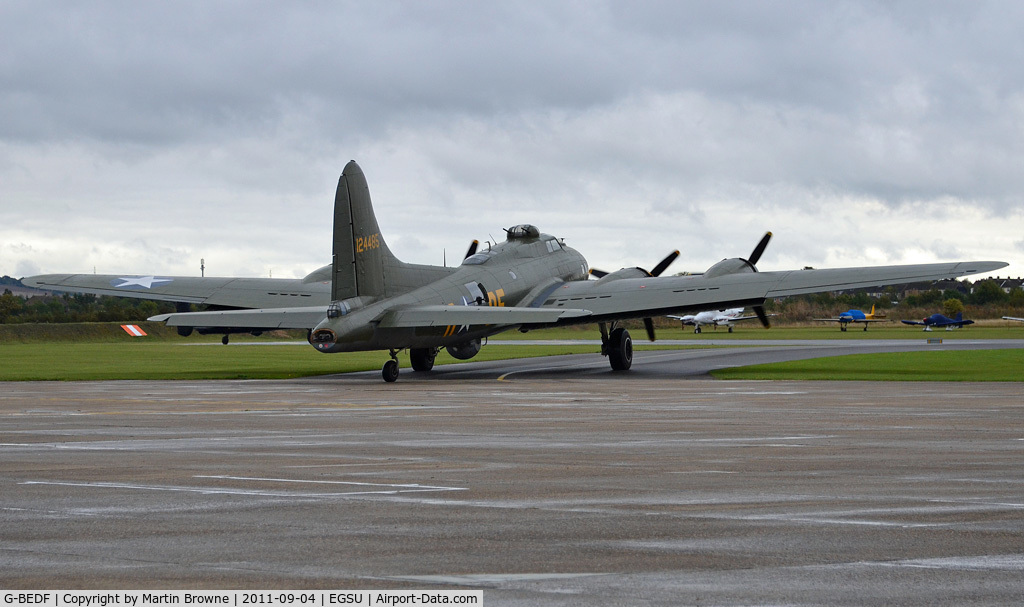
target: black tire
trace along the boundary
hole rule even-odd
[[[398,378],[399,374],[399,369],[398,362],[392,358],[384,364],[382,370],[382,376],[385,381],[389,383],[395,382]]]
[[[434,365],[436,355],[436,351],[431,348],[413,348],[409,350],[411,366],[415,372],[427,372],[431,371]]]
[[[617,328],[611,332],[610,338],[609,361],[612,369],[618,371],[623,371],[627,370],[631,367],[633,355],[632,340],[627,330],[621,328]]]
[[[700,334],[702,331],[700,326],[698,325],[697,325],[694,330],[695,335],[696,334]]]

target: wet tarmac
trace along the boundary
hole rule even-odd
[[[544,370],[534,361],[469,365],[425,376],[410,373],[388,386],[374,373],[285,381],[0,383],[0,587],[10,588],[483,588],[485,605],[607,605],[770,604],[777,605],[1018,604],[1024,600],[1024,403],[1019,384],[717,381],[675,371],[665,352],[639,352],[634,374],[612,374],[600,356],[549,359]]]

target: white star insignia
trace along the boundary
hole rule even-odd
[[[153,276],[144,276],[142,277],[119,277],[119,280],[124,281],[119,284],[113,284],[114,287],[119,288],[131,287],[136,286],[150,289],[155,285],[159,286],[160,284],[172,282],[173,279],[167,278],[157,278]]]

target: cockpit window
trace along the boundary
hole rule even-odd
[[[462,265],[478,265],[483,264],[489,260],[493,255],[493,251],[483,252],[477,253],[468,257],[463,260]]]

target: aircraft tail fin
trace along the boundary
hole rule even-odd
[[[954,320],[958,321],[962,321],[963,320],[962,315],[963,317],[962,312],[958,312]]]
[[[868,318],[870,318],[874,317],[875,311],[875,306],[873,303],[871,310],[868,315]]]
[[[356,296],[383,297],[388,295],[387,283],[388,269],[402,265],[388,248],[381,234],[372,206],[367,182],[364,174],[355,161],[350,161],[344,169],[339,181],[336,193],[334,218],[332,276],[332,300],[341,300]]]

